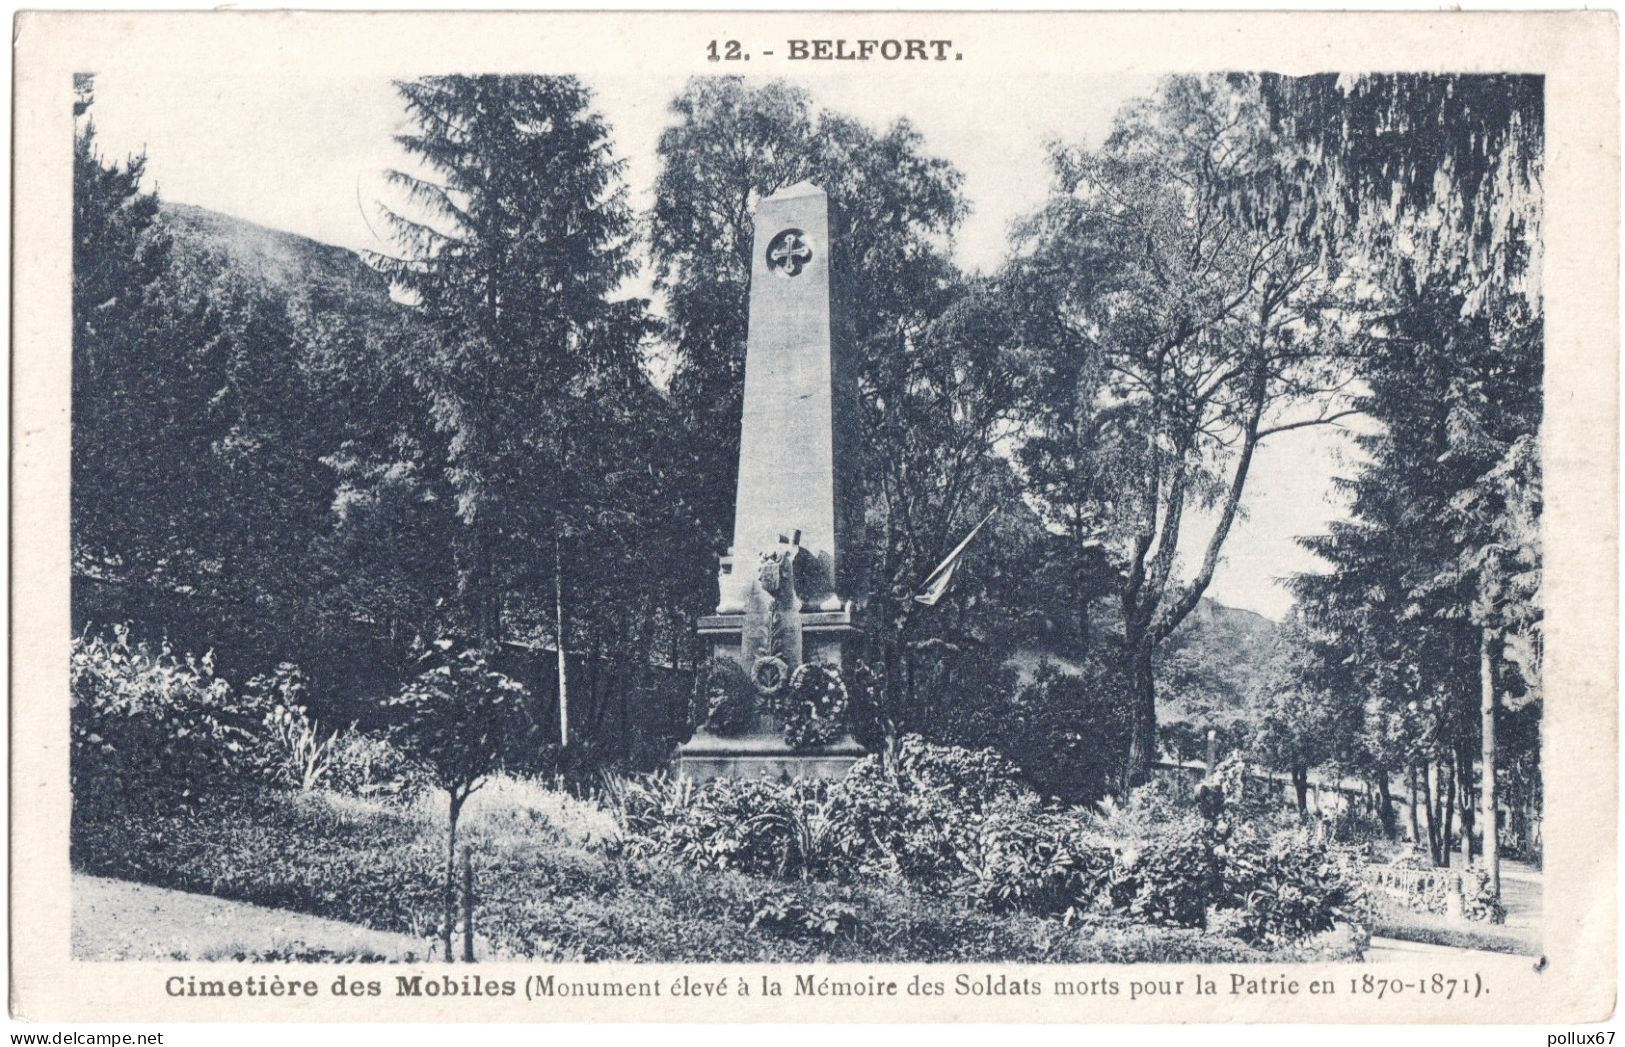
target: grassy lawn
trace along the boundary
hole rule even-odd
[[[1374,917],[1371,930],[1373,936],[1461,948],[1513,954],[1540,955],[1540,946],[1533,936],[1520,930],[1484,923],[1466,924],[1451,922],[1430,914],[1386,910]]]
[[[1077,922],[981,912],[954,898],[929,895],[888,883],[843,886],[779,882],[730,872],[705,872],[618,855],[613,823],[598,806],[525,782],[502,779],[474,796],[459,834],[475,852],[477,933],[481,958],[670,962],[810,961],[1219,962],[1356,958],[1352,936],[1334,931],[1302,949],[1269,952],[1230,938],[1114,920]],[[88,798],[75,813],[72,857],[77,871],[304,913],[421,939],[433,937],[440,918],[445,815],[433,796],[407,807],[317,793],[260,792],[232,798],[207,797],[193,806],[145,805],[114,793]]]

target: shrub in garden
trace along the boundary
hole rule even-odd
[[[413,800],[427,783],[427,771],[388,739],[360,731],[353,724],[336,735],[332,748],[327,786],[336,792],[359,797],[388,797],[403,801]]]
[[[968,875],[962,887],[978,904],[995,912],[1022,911],[1049,915],[1076,914],[1096,909],[1102,891],[1109,883],[1114,860],[1110,850],[1084,840],[1079,820],[1073,813],[1040,806],[1035,795],[997,801],[986,813],[971,836],[970,847],[959,855]]]
[[[1277,832],[1262,846],[1236,846],[1226,851],[1223,873],[1228,903],[1237,905],[1240,912],[1239,936],[1253,943],[1275,944],[1296,941],[1330,930],[1338,922],[1355,918],[1360,898],[1360,889],[1346,856],[1312,830],[1300,827]]]
[[[307,705],[308,679],[296,665],[284,662],[271,673],[252,677],[244,691],[253,707],[266,708],[253,756],[264,775],[274,783],[306,791],[323,788],[358,797],[381,795],[410,798],[423,783],[424,771],[387,739],[362,732],[353,724],[341,730],[328,730],[310,716]]]
[[[991,748],[975,751],[929,743],[916,734],[902,737],[889,759],[873,755],[860,760],[830,791],[836,816],[848,828],[856,874],[893,876],[921,886],[944,888],[962,879],[966,873],[966,859],[984,812],[996,802],[1034,796],[1017,778],[1018,771]]]
[[[781,878],[842,879],[851,867],[852,840],[847,824],[834,815],[835,803],[825,783],[799,781],[788,785],[761,780],[722,778],[697,783],[687,779],[653,775],[640,778],[606,777],[604,799],[622,830],[621,848],[639,856],[664,856],[701,870],[733,870]]]
[[[1208,909],[1218,893],[1218,865],[1209,828],[1193,817],[1180,818],[1144,840],[1119,848],[1105,888],[1113,909],[1150,924],[1204,928]]]
[[[673,779],[661,773],[633,776],[607,771],[601,777],[600,800],[619,828],[618,846],[636,848],[639,844],[652,841],[664,822],[663,816],[674,790],[673,782],[690,783],[688,779]]]
[[[893,888],[959,899],[985,912],[1080,919],[1110,914],[1147,926],[1221,929],[1251,942],[1280,945],[1317,935],[1351,913],[1355,897],[1345,855],[1310,827],[1278,832],[1267,820],[1237,821],[1222,774],[1199,790],[1200,803],[1160,786],[1148,786],[1097,817],[1047,804],[1019,781],[1016,769],[994,751],[935,745],[907,735],[889,757],[867,756],[836,783],[719,779],[700,783],[661,777],[607,779],[603,796],[622,831],[618,851],[633,857],[661,857],[698,870],[859,884],[889,881]],[[764,924],[792,926],[802,917],[788,912],[764,916]]]
[[[262,736],[268,774],[279,783],[307,791],[329,783],[338,731],[323,736],[322,731],[303,705],[288,706],[279,704],[265,717]]]
[[[1108,799],[1090,821],[1086,839],[1114,852],[1102,897],[1113,912],[1172,927],[1205,927],[1207,911],[1220,893],[1217,851],[1231,826],[1219,827],[1220,818],[1203,818],[1192,798],[1182,798],[1171,781],[1156,776],[1120,803]]]
[[[766,890],[752,902],[748,925],[751,929],[762,928],[790,938],[815,941],[854,936],[859,924],[858,910],[847,902],[813,898],[787,888],[775,887]]]
[[[770,876],[843,881],[881,875],[943,890],[967,876],[966,855],[973,847],[984,810],[991,804],[1023,798],[1035,803],[1038,798],[1015,779],[1016,770],[991,750],[975,752],[927,743],[910,735],[901,742],[891,768],[877,755],[860,760],[840,782],[775,783],[748,779],[717,779],[701,783],[659,776],[605,778],[604,799],[622,830],[620,847],[637,855],[662,855],[698,869],[732,869]]]
[[[674,807],[672,820],[663,828],[665,849],[684,863],[699,869],[732,870],[776,876],[787,866],[789,849],[788,812],[791,800],[787,788],[762,780],[719,778],[700,783],[683,791],[689,802]]]
[[[961,872],[956,835],[966,827],[953,806],[942,793],[911,789],[876,756],[866,757],[853,766],[844,778],[830,787],[833,807],[852,844],[851,874],[869,877],[884,877],[927,886],[945,885]]]
[[[107,635],[76,636],[70,651],[70,688],[72,741],[71,774],[76,797],[99,788],[140,791],[153,790],[189,794],[203,786],[230,787],[245,775],[256,740],[251,728],[257,724],[256,712],[235,695],[226,681],[214,675],[212,655],[176,654],[166,641],[155,649],[145,642],[133,642],[128,627],[119,625]]]
[[[256,708],[266,708],[258,733],[260,744],[255,751],[255,758],[265,776],[278,784],[308,791],[328,784],[338,731],[326,731],[309,715],[307,705],[308,679],[296,665],[283,661],[271,673],[258,675],[250,679],[244,689],[244,694]]]
[[[991,747],[1008,756],[1021,770],[1023,779],[1046,798],[1053,797],[1067,804],[1093,804],[1113,790],[1126,758],[1130,733],[1128,683],[1115,659],[1091,653],[1068,671],[1045,659],[1025,683],[997,657],[978,651],[973,658],[960,661],[933,681],[937,705],[942,711],[933,730],[934,739],[970,748]]]
[[[1196,801],[1181,801],[1170,785],[1154,781],[1133,793],[1124,805],[1110,805],[1092,827],[1093,839],[1115,846],[1117,852],[1107,891],[1113,910],[1146,922],[1221,930],[1255,943],[1277,944],[1301,940],[1329,929],[1338,921],[1354,917],[1359,895],[1350,852],[1327,841],[1320,830],[1288,819],[1279,826],[1259,809],[1234,802],[1241,797],[1239,768],[1225,762],[1200,792],[1212,803],[1200,814]]]

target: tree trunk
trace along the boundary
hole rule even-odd
[[[1306,819],[1308,812],[1307,801],[1308,787],[1307,766],[1296,765],[1291,768],[1291,780],[1295,792],[1297,809],[1301,819]]]
[[[902,643],[901,655],[905,703],[910,721],[918,725],[917,729],[930,729],[928,711],[921,706],[915,679],[915,665],[912,650],[906,638]]]
[[[1450,868],[1452,833],[1452,826],[1455,805],[1456,777],[1452,768],[1445,767],[1440,772],[1444,781],[1445,793],[1440,802],[1441,814],[1440,852],[1442,859],[1442,867]]]
[[[1458,811],[1461,829],[1461,845],[1462,865],[1463,869],[1471,867],[1473,854],[1474,805],[1473,801],[1472,776],[1473,770],[1472,755],[1464,737],[1458,742],[1456,761],[1456,780],[1458,784]]]
[[[1384,770],[1378,772],[1376,784],[1377,788],[1378,816],[1387,839],[1392,840],[1396,837],[1396,821],[1392,805],[1388,772]]]
[[[1498,899],[1501,893],[1499,857],[1497,789],[1496,777],[1497,761],[1497,746],[1495,721],[1496,695],[1492,654],[1493,635],[1486,628],[1481,635],[1480,660],[1481,690],[1481,783],[1480,794],[1482,807],[1483,859],[1489,875],[1491,893]]]
[[[1077,614],[1076,628],[1077,632],[1078,651],[1080,658],[1087,655],[1090,642],[1091,624],[1090,608],[1091,594],[1086,583],[1087,567],[1080,553],[1074,569],[1074,598],[1076,602]]]
[[[557,683],[560,742],[561,748],[568,747],[570,738],[570,721],[567,674],[567,658],[565,640],[565,626],[564,581],[561,537],[555,528],[555,620],[557,659]]]
[[[457,908],[456,901],[456,845],[458,820],[466,796],[454,788],[448,790],[449,799],[448,842],[445,873],[444,896],[444,925],[442,939],[445,963],[455,962],[452,947]]]
[[[1417,794],[1418,790],[1416,769],[1413,763],[1407,766],[1407,774],[1409,826],[1413,848],[1420,847],[1422,841],[1418,817]]]
[[[494,580],[494,569],[488,543],[482,527],[477,521],[467,529],[463,549],[463,561],[459,574],[460,597],[472,637],[479,645],[492,646],[499,638],[500,624]]]
[[[1424,762],[1420,777],[1421,781],[1423,808],[1427,823],[1427,839],[1429,855],[1435,866],[1442,865],[1438,814],[1434,801],[1434,785],[1436,777],[1436,765],[1432,759]]]
[[[1130,744],[1123,782],[1122,792],[1146,782],[1149,778],[1156,751],[1156,727],[1155,689],[1151,648],[1148,640],[1139,640],[1132,658],[1132,699],[1134,704]]]
[[[463,851],[462,874],[462,907],[464,916],[463,933],[463,962],[471,963],[475,961],[474,946],[473,876],[470,850],[465,847]]]
[[[900,635],[894,627],[893,635],[886,641],[884,652],[885,669],[884,696],[886,707],[883,725],[888,734],[895,729],[908,730],[902,682]]]

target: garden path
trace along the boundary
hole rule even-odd
[[[431,943],[338,921],[121,880],[76,874],[72,878],[72,955],[79,960],[151,960],[160,959],[231,960],[241,958],[296,958],[377,956],[386,959],[425,959]]]
[[[1526,863],[1508,860],[1502,862],[1501,870],[1502,886],[1502,901],[1506,911],[1505,927],[1538,931],[1541,921],[1543,897],[1541,870]]]

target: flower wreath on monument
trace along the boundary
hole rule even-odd
[[[810,662],[799,665],[790,677],[786,691],[774,705],[784,721],[784,738],[793,749],[812,748],[831,744],[843,737],[850,702],[848,690],[839,669],[818,663]]]
[[[750,678],[757,691],[770,702],[782,693],[791,678],[791,672],[786,662],[776,654],[768,653],[757,658],[751,667]]]

